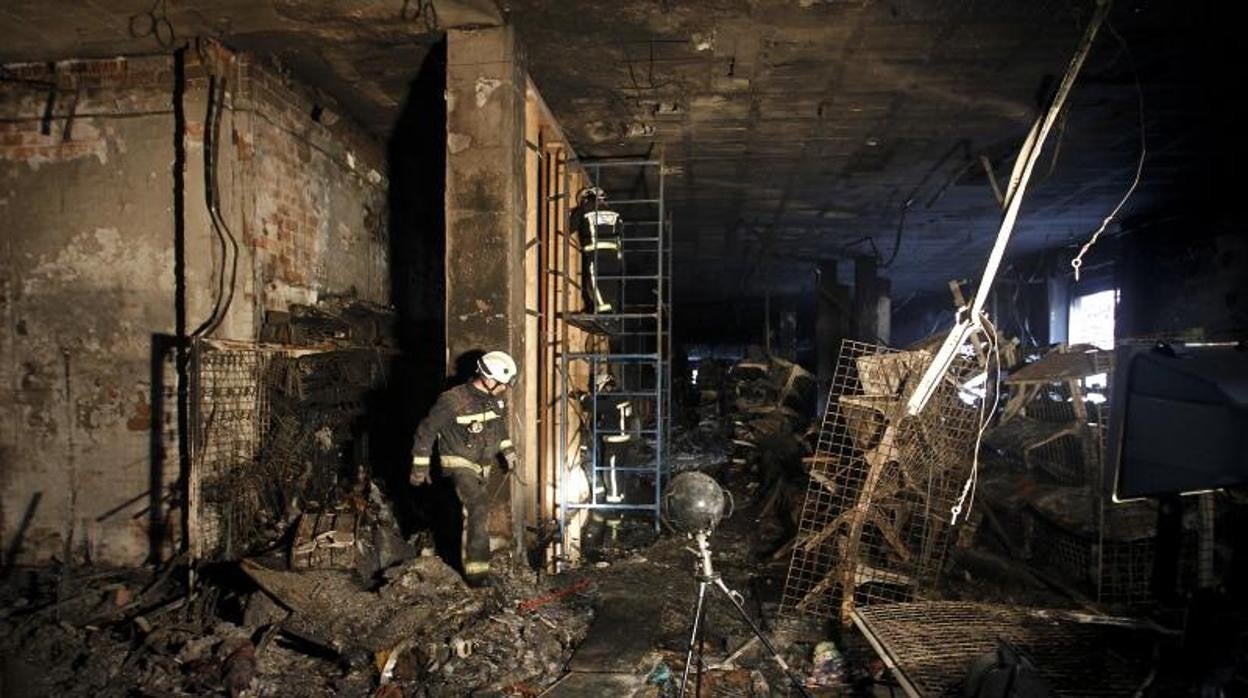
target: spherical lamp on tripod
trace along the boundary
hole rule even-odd
[[[724,518],[731,516],[733,503],[731,496],[715,479],[704,473],[691,471],[679,474],[669,483],[663,498],[665,522],[676,531],[687,534],[711,533]]]
[[[703,473],[690,471],[678,475],[670,481],[663,498],[663,519],[673,529],[688,536],[696,542],[697,550],[689,549],[696,556],[695,577],[698,582],[697,596],[679,693],[682,698],[688,686],[691,671],[696,664],[695,695],[700,690],[702,671],[701,641],[704,628],[705,603],[708,589],[717,589],[724,595],[770,653],[778,665],[786,674],[800,695],[809,696],[805,688],[744,608],[744,597],[727,586],[713,565],[709,541],[714,530],[722,520],[731,516],[733,508],[733,497],[713,478]]]

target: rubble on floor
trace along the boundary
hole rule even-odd
[[[0,618],[0,647],[5,657],[5,687],[22,687],[12,695],[89,695],[102,692],[160,695],[192,693],[289,696],[367,695],[383,687],[394,695],[533,695],[562,676],[564,664],[589,627],[592,588],[585,584],[570,593],[560,593],[559,580],[539,580],[531,571],[514,568],[503,555],[496,588],[470,591],[456,572],[435,557],[419,557],[389,568],[371,590],[346,570],[275,570],[253,561],[213,568],[190,595],[180,583],[165,580],[162,593],[144,598],[140,591],[150,583],[134,572],[80,572],[61,581],[42,572],[6,586]]]
[[[586,561],[604,567],[618,560],[636,555],[655,542],[658,535],[652,514],[638,515],[632,512],[610,511],[594,511],[589,513],[581,533],[582,549]]]
[[[726,402],[726,416],[732,426],[733,464],[756,465],[759,459],[777,455],[784,456],[791,454],[803,455],[809,448],[804,436],[814,413],[815,381],[811,374],[795,363],[772,355],[760,355],[740,361],[731,367],[725,380]]]
[[[734,487],[738,484],[756,495],[761,504],[760,519],[765,529],[756,545],[760,543],[774,552],[785,553],[783,546],[796,532],[807,482],[808,458],[814,451],[812,420],[815,409],[816,387],[814,377],[799,365],[784,359],[756,351],[728,369],[724,382],[724,418],[729,427],[730,458],[722,479]]]
[[[676,696],[684,666],[697,588],[694,560],[687,537],[669,532],[649,546],[604,567],[592,567],[576,573],[593,579],[598,591],[596,598],[597,619],[611,623],[614,634],[605,639],[610,651],[595,652],[598,625],[591,627],[590,636],[569,665],[574,674],[593,668],[598,677],[573,676],[560,682],[551,695],[586,695],[611,683],[613,696]],[[729,588],[743,595],[745,608],[810,692],[819,696],[852,695],[855,682],[864,685],[887,679],[874,668],[871,648],[829,636],[827,627],[818,619],[779,615],[779,605],[787,559],[773,558],[770,549],[758,543],[765,522],[779,515],[773,510],[768,512],[757,488],[747,488],[744,480],[731,487],[737,505],[735,513],[719,526],[710,541],[715,566]],[[701,695],[749,696],[796,695],[786,678],[733,606],[716,590],[709,591],[703,639],[705,653]],[[728,466],[721,464],[709,472],[722,481]],[[640,634],[639,643],[625,641]]]
[[[291,304],[287,311],[266,310],[260,341],[299,346],[329,346],[348,347],[371,346],[393,346],[397,344],[393,309],[353,298],[325,296],[316,305]]]

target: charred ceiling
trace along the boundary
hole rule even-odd
[[[987,171],[1003,180],[1032,120],[1052,93],[1091,14],[1092,2],[653,2],[625,0],[570,14],[549,3],[514,1],[511,12],[530,49],[532,73],[581,152],[589,157],[664,151],[670,170],[669,189],[676,225],[678,299],[718,298],[810,289],[813,260],[867,254],[879,257],[898,294],[942,286],[946,280],[981,268],[1000,216]],[[1215,64],[1200,48],[1213,10],[1169,7],[1155,3],[1119,2],[1113,9],[1110,29],[1099,38],[1029,191],[1012,251],[1019,252],[1069,246],[1094,230],[1129,186],[1141,149],[1141,91],[1149,152],[1143,180],[1119,220],[1181,205],[1188,193],[1175,185],[1202,166],[1202,81]]]
[[[165,52],[197,36],[214,37],[232,48],[266,57],[299,80],[322,91],[375,135],[387,137],[415,76],[441,28],[471,24],[498,24],[500,15],[490,0],[443,2],[388,0],[347,0],[329,3],[297,0],[223,0],[124,0],[117,2],[32,2],[21,0],[0,6],[0,18],[8,29],[5,45],[0,51],[0,61],[51,60]]]
[[[590,157],[663,153],[668,165],[667,195],[675,221],[677,298],[684,301],[810,291],[814,260],[876,255],[898,296],[941,287],[950,277],[974,275],[990,246],[999,215],[989,176],[1006,178],[1018,146],[1064,70],[1093,6],[1092,0],[929,1],[805,0],[706,1],[628,0],[606,3],[469,0],[218,1],[22,2],[0,7],[0,19],[13,28],[0,60],[42,60],[165,51],[168,36],[147,35],[146,27],[165,18],[176,39],[210,35],[233,47],[268,56],[382,139],[389,139],[409,85],[441,29],[515,22],[526,47],[531,74],[580,154]],[[1082,242],[1121,198],[1134,173],[1141,146],[1141,96],[1148,151],[1141,184],[1111,228],[1198,205],[1219,160],[1211,135],[1223,131],[1211,75],[1228,43],[1208,35],[1220,25],[1214,3],[1186,5],[1120,0],[1085,67],[1025,201],[1012,252],[1068,247]]]

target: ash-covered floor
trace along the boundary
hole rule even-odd
[[[657,537],[651,520],[592,520],[587,527],[586,561],[580,568],[555,575],[540,574],[496,551],[497,587],[470,590],[458,573],[435,556],[418,556],[395,563],[364,584],[355,570],[288,569],[280,554],[205,567],[188,594],[184,568],[175,563],[155,569],[42,568],[12,570],[0,588],[0,633],[6,695],[226,695],[287,696],[376,695],[382,696],[537,695],[674,695],[684,662],[697,586],[689,539],[668,531]],[[827,638],[822,624],[777,620],[777,606],[787,561],[774,553],[783,541],[782,511],[773,506],[763,518],[758,483],[722,463],[723,449],[692,449],[676,457],[684,468],[701,468],[736,484],[737,510],[712,537],[715,563],[730,588],[737,590],[794,671],[826,695],[846,694],[851,672],[880,671],[879,663],[848,667],[839,658],[818,668],[811,663],[816,645]],[[705,620],[703,695],[787,695],[786,680],[727,601],[712,592]]]
[[[678,696],[696,601],[698,559],[692,538],[644,517],[591,513],[582,532],[582,561],[555,575],[495,550],[496,587],[476,590],[435,554],[428,530],[402,540],[390,502],[370,483],[367,497],[358,492],[290,530],[293,541],[266,554],[200,567],[191,588],[181,558],[147,570],[82,567],[9,568],[0,588],[0,647],[5,695],[456,696]],[[1165,696],[1167,674],[1184,668],[1182,652],[1165,623],[1109,616],[1062,578],[1021,563],[1015,500],[1033,496],[1036,487],[1011,460],[988,453],[982,463],[984,499],[952,540],[938,585],[905,602],[866,608],[854,626],[843,626],[826,616],[782,609],[802,507],[803,459],[814,450],[805,410],[741,411],[748,399],[725,407],[712,398],[686,413],[674,438],[673,473],[702,472],[724,484],[736,506],[710,537],[713,564],[792,673],[786,674],[724,595],[711,588],[700,644],[702,675],[690,681],[689,694],[712,696],[796,696],[795,679],[810,696],[859,696],[959,694],[968,662],[1003,641],[1043,660],[1057,680],[1053,695],[1130,695],[1141,689]],[[368,554],[342,555],[341,527],[349,526]],[[1088,679],[1087,659],[1104,650],[1112,669]],[[768,380],[763,370],[754,377],[753,388]]]

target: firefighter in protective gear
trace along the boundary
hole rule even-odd
[[[618,212],[607,210],[603,190],[597,187],[591,187],[580,192],[578,204],[572,213],[573,228],[578,234],[582,256],[581,285],[587,313],[611,313],[620,311],[622,280],[618,278],[623,272],[622,242],[620,233],[621,223]]]
[[[490,576],[488,520],[489,506],[486,484],[492,466],[501,455],[507,469],[514,469],[517,459],[508,431],[507,410],[503,395],[517,375],[516,363],[506,352],[492,351],[480,358],[474,380],[444,392],[417,428],[414,442],[410,483],[414,486],[429,483],[432,449],[437,444],[443,475],[451,480],[466,513],[465,525],[467,541],[463,553],[463,568],[466,579],[472,586],[489,586],[492,582]]]
[[[625,499],[617,474],[617,468],[626,467],[634,445],[633,432],[637,427],[632,402],[626,397],[612,394],[618,389],[613,375],[604,371],[595,376],[597,421],[601,435],[601,444],[598,452],[599,462],[596,469],[599,474],[594,489],[596,495],[605,493],[605,500],[610,503],[620,503]]]

